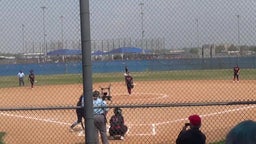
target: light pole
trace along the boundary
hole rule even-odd
[[[240,54],[240,15],[237,15],[237,46]]]
[[[199,21],[196,17],[195,22],[196,20],[196,29],[197,43],[197,47],[200,48],[199,35]],[[201,49],[202,58],[204,58],[204,54],[203,47]]]
[[[25,53],[25,32],[24,34],[25,29],[25,25],[23,23],[22,25],[22,39],[23,49],[23,53]]]
[[[142,44],[143,46],[144,32],[144,13],[143,9],[144,3],[142,2],[138,5],[140,5],[141,11],[140,10],[141,18],[141,38]]]
[[[47,54],[46,42],[46,38],[45,25],[45,11],[46,7],[44,6],[41,7],[41,8],[43,11],[43,38],[44,52],[45,57]]]
[[[63,17],[64,19],[63,15],[60,16],[61,22],[61,36],[62,48],[64,48],[64,38],[63,25]]]

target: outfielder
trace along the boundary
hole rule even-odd
[[[234,74],[233,81],[234,83],[236,79],[238,83],[239,81],[239,77],[240,69],[238,65],[236,64],[237,65],[233,68]]]

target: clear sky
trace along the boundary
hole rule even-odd
[[[165,48],[171,49],[189,47],[194,47],[204,44],[217,44],[230,43],[244,45],[256,45],[256,0],[157,0],[90,0],[91,40],[104,40],[125,38],[140,39],[142,31],[142,25],[144,32],[144,39],[149,39],[160,38],[165,39]],[[0,52],[5,52],[16,53],[23,52],[23,43],[25,40],[27,52],[32,50],[33,46],[37,48],[42,45],[45,37],[47,43],[59,41],[62,41],[62,37],[72,47],[71,41],[80,41],[80,21],[79,0],[21,0],[17,1],[11,0],[0,0]],[[46,35],[44,38],[44,25]],[[43,11],[42,6],[46,7]],[[140,13],[143,9],[143,15]],[[139,5],[143,2],[143,6]]]

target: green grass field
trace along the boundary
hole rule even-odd
[[[132,73],[133,76],[135,81],[142,81],[165,80],[231,80],[233,76],[233,71],[229,69],[224,69],[226,70],[201,70],[179,71],[172,71],[150,72],[136,72]],[[63,74],[61,75],[36,75],[36,81],[37,81],[36,85],[51,85],[68,84],[72,84],[81,83],[82,85],[82,74]],[[103,73],[99,74],[93,74],[93,81],[94,83],[101,82],[114,82],[123,81],[123,73]],[[0,88],[7,87],[17,87],[18,85],[18,78],[15,76],[2,76],[0,79],[1,83],[0,84]],[[256,70],[254,69],[242,69],[240,73],[241,73],[240,78],[246,80],[255,80],[256,78],[256,74],[255,76]],[[25,80],[25,84],[29,84],[28,78],[26,76]]]
[[[4,144],[4,140],[3,140],[6,133],[4,132],[0,132],[0,144]]]

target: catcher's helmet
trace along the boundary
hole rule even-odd
[[[99,97],[100,96],[100,92],[96,90],[92,92],[94,93],[92,94],[94,98],[95,97]]]
[[[114,110],[114,112],[117,116],[119,113],[121,116],[122,112],[122,109],[118,107],[117,106]]]

